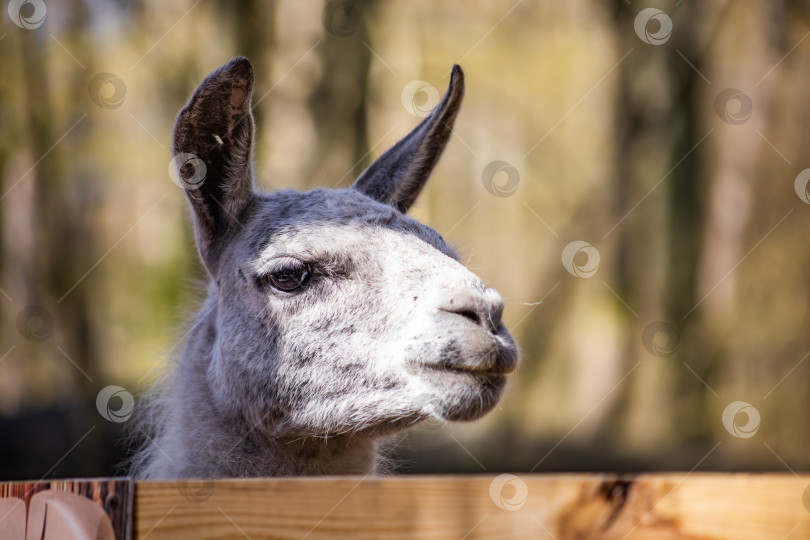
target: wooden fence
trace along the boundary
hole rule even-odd
[[[241,539],[375,539],[379,538],[458,539],[624,539],[787,540],[810,539],[810,475],[676,473],[629,476],[578,474],[550,475],[520,475],[361,477],[318,477],[308,478],[151,481],[134,483],[134,507],[129,529],[116,527],[116,539],[160,540]],[[88,483],[105,485],[106,501],[113,483],[108,479]],[[68,538],[62,535],[49,536],[47,527],[41,538]],[[76,482],[63,482],[79,494]],[[0,538],[6,539],[0,514]],[[83,489],[84,494],[99,493],[98,489]],[[120,497],[116,511],[127,497]]]

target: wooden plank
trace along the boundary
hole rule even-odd
[[[343,539],[414,538],[429,540],[452,539],[671,539],[710,540],[810,539],[810,514],[802,501],[810,476],[731,474],[672,474],[621,477],[613,475],[421,476],[387,477],[326,477],[283,479],[194,480],[137,482],[136,490],[136,538],[153,540],[216,539]]]
[[[130,540],[132,536],[132,522],[134,502],[134,480],[127,478],[100,478],[96,479],[81,479],[0,483],[0,540],[31,537],[42,538],[74,538],[76,529],[85,526],[92,527],[95,532],[107,531],[118,540]],[[72,523],[73,536],[67,535],[64,523]],[[69,496],[63,496],[59,493],[78,496],[78,503]],[[20,531],[27,532],[20,537]]]

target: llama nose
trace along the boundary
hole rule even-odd
[[[469,291],[457,292],[445,300],[440,310],[460,315],[481,326],[494,334],[498,333],[504,308],[504,302],[500,294],[495,289],[487,288],[482,292],[476,291]]]

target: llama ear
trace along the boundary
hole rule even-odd
[[[217,258],[222,242],[214,242],[238,224],[253,195],[251,156],[253,140],[253,120],[251,112],[251,97],[254,78],[252,66],[246,58],[239,57],[232,60],[209,75],[198,87],[186,106],[179,114],[174,128],[173,147],[176,180],[184,187],[191,204],[195,219],[197,242],[203,260],[210,269]]]
[[[386,152],[363,172],[352,187],[378,201],[395,206],[402,212],[406,212],[415,201],[428,179],[450,137],[453,125],[461,104],[464,92],[464,77],[460,66],[456,65],[452,69],[448,91],[440,103],[413,131]]]

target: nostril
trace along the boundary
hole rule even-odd
[[[478,314],[473,311],[469,310],[466,310],[457,312],[460,315],[470,320],[476,324],[481,324],[480,318],[479,318]]]
[[[448,296],[443,299],[442,303],[437,306],[439,311],[459,315],[495,335],[499,333],[502,328],[501,321],[504,305],[502,297],[493,289],[486,289],[481,293],[473,289],[465,289],[461,290],[452,290]]]

